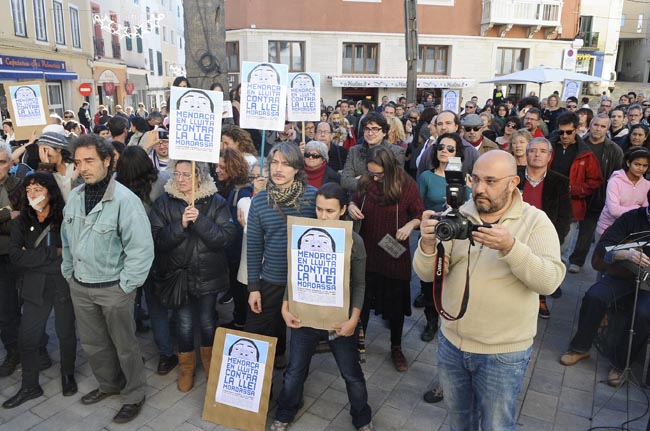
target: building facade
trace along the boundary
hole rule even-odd
[[[647,3],[624,0],[623,13],[620,22],[620,30],[619,53],[617,65],[616,69],[618,74],[618,79],[622,81],[646,83],[650,83],[650,7]]]
[[[228,59],[231,85],[237,85],[241,61],[261,61],[288,64],[290,72],[305,71],[321,73],[321,95],[327,105],[343,97],[358,99],[365,97],[377,100],[386,95],[393,100],[406,93],[404,0],[338,0],[310,3],[308,8],[299,0],[225,0]],[[417,12],[418,32],[418,92],[431,92],[438,98],[444,88],[461,88],[463,97],[478,96],[480,101],[490,98],[494,87],[480,81],[539,65],[561,67],[564,51],[572,47],[579,28],[580,0],[418,0]],[[507,87],[508,94],[520,97],[531,91],[537,91],[537,85],[512,85]],[[559,85],[544,85],[544,92],[558,89]]]

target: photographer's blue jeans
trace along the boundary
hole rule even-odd
[[[169,310],[163,307],[157,296],[153,291],[153,284],[149,276],[143,286],[147,308],[150,317],[150,321],[155,343],[158,349],[159,355],[166,356],[171,356],[174,352],[169,327]]]
[[[216,321],[217,317],[215,308],[217,293],[213,293],[197,297],[189,295],[187,303],[177,311],[178,350],[183,353],[194,351],[194,342],[193,315],[197,315],[200,328],[200,340],[201,346],[205,347],[212,346],[216,329]]]
[[[523,351],[499,354],[481,354],[462,352],[449,342],[440,331],[437,352],[439,378],[444,391],[444,399],[448,409],[449,431],[479,431],[479,422],[483,431],[516,431],[516,401],[533,347]]]
[[[278,405],[276,415],[276,420],[288,423],[293,421],[302,404],[304,384],[309,370],[309,366],[317,345],[321,339],[327,339],[327,331],[307,327],[298,329],[291,329],[290,349],[289,362],[285,373],[283,388],[278,398]],[[371,422],[371,409],[367,402],[368,398],[365,379],[360,365],[357,341],[357,333],[349,337],[339,337],[328,343],[337,363],[341,375],[345,381],[348,396],[350,403],[350,412],[355,428],[359,428]]]

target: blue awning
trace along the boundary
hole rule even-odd
[[[8,68],[0,68],[0,80],[5,80],[34,79],[43,79],[43,72],[36,70],[33,71],[19,70]]]
[[[73,72],[68,72],[60,71],[58,72],[45,72],[45,79],[48,80],[78,80],[78,76],[77,73]]]

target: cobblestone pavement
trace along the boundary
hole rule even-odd
[[[585,268],[579,275],[568,274],[562,287],[564,294],[560,299],[547,299],[552,316],[548,322],[540,319],[532,357],[518,401],[518,429],[524,431],[571,431],[586,430],[593,425],[618,427],[627,420],[625,388],[620,390],[590,422],[591,418],[614,391],[602,382],[608,374],[607,361],[593,350],[591,358],[571,367],[564,367],[557,360],[564,351],[577,324],[577,315],[583,293],[596,277],[593,270]],[[147,384],[147,400],[142,412],[134,421],[126,425],[115,425],[111,420],[121,405],[120,397],[111,397],[95,405],[85,406],[80,403],[80,397],[97,386],[83,351],[79,352],[77,366],[78,394],[71,397],[62,397],[58,361],[58,353],[52,318],[48,330],[50,337],[49,349],[55,364],[41,374],[41,384],[46,395],[9,411],[0,407],[0,431],[40,430],[47,431],[70,430],[88,431],[97,430],[176,430],[180,431],[221,430],[226,428],[200,420],[205,392],[205,376],[199,365],[193,390],[185,395],[176,389],[177,369],[165,377],[155,374],[158,358],[150,332],[139,337],[146,362]],[[413,315],[406,318],[403,344],[404,352],[409,362],[409,372],[397,373],[392,365],[389,352],[389,330],[379,318],[373,317],[368,331],[367,346],[367,362],[363,367],[367,381],[375,428],[379,430],[447,430],[445,403],[427,404],[422,399],[423,392],[436,382],[436,341],[425,343],[418,338],[425,322],[422,311],[413,308]],[[310,431],[324,430],[339,431],[353,430],[344,385],[331,354],[321,354],[314,357],[305,389],[305,405],[290,429]],[[634,387],[629,393],[629,417],[642,416],[646,409],[645,394]],[[6,399],[20,389],[20,371],[7,378],[0,378],[0,400]],[[630,425],[631,430],[645,430],[648,414]],[[276,372],[274,378],[276,389],[281,385],[281,372]],[[412,286],[413,295],[419,290],[419,283],[414,279]],[[275,402],[271,400],[269,419],[273,417]],[[637,364],[634,371],[640,379],[641,366]]]

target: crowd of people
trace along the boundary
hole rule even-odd
[[[232,91],[233,119],[224,119],[219,163],[211,164],[169,159],[167,110],[115,106],[113,115],[102,105],[93,117],[87,103],[61,117],[53,113],[43,132],[17,142],[10,118],[3,122],[4,139],[0,146],[0,337],[7,353],[0,367],[0,377],[9,376],[22,366],[22,387],[2,405],[10,409],[43,395],[38,372],[51,367],[46,326],[52,308],[59,345],[63,396],[76,394],[75,368],[77,336],[100,386],[80,399],[88,405],[120,393],[124,404],[113,420],[125,424],[138,415],[145,401],[145,374],[136,332],[152,331],[159,356],[157,374],[166,375],[178,366],[177,390],[187,392],[193,388],[198,361],[209,375],[214,337],[219,319],[229,328],[278,338],[274,367],[285,370],[272,431],[286,430],[303,404],[302,391],[315,351],[330,350],[345,381],[354,428],[365,431],[374,429],[361,363],[371,310],[385,321],[391,332],[386,344],[396,372],[408,372],[410,359],[402,351],[403,319],[422,307],[426,321],[420,335],[423,342],[431,342],[438,332],[438,380],[424,395],[425,402],[447,401],[450,429],[515,429],[516,400],[532,349],[538,318],[551,318],[545,295],[560,297],[565,272],[580,273],[595,238],[600,262],[598,280],[583,299],[578,330],[561,362],[568,367],[587,357],[599,325],[609,307],[633,291],[633,282],[612,270],[620,260],[650,266],[650,250],[605,252],[603,247],[617,243],[630,233],[648,229],[650,144],[650,100],[631,92],[615,102],[603,96],[595,113],[585,98],[560,101],[560,96],[488,99],[482,108],[474,97],[464,103],[460,113],[441,109],[431,94],[424,94],[420,103],[385,98],[376,106],[369,100],[340,100],[333,106],[322,106],[321,121],[287,122],[280,132],[239,128],[240,87]],[[287,216],[353,221],[355,227],[350,265],[350,317],[327,331],[304,327],[289,306],[287,291]],[[647,291],[641,295],[634,355],[650,332]],[[626,352],[623,340],[614,353],[607,383],[621,385]],[[438,223],[452,219],[459,231],[440,241]],[[410,285],[413,267],[420,279],[421,292],[412,299]],[[232,303],[232,316],[217,316],[217,304]],[[185,285],[183,298],[169,294],[169,285]],[[191,87],[182,76],[173,85]],[[408,240],[420,237],[413,253]],[[449,170],[461,172],[452,183]],[[261,155],[262,132],[267,144]]]

